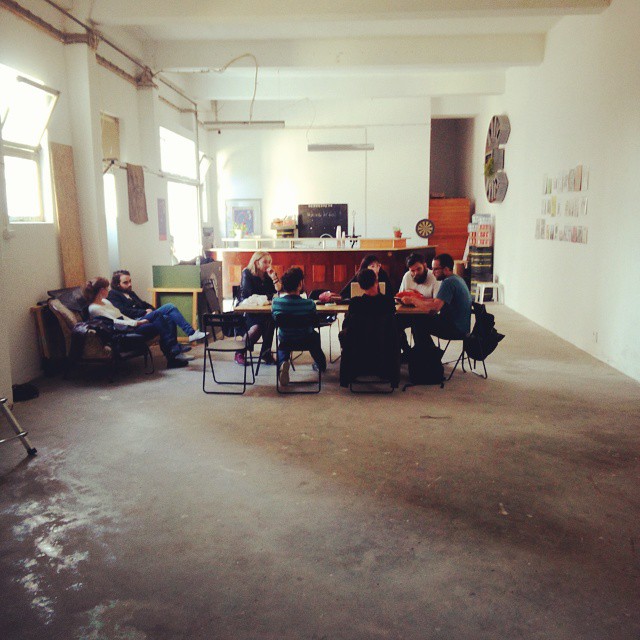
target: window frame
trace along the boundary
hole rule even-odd
[[[36,168],[37,210],[34,215],[26,216],[11,215],[7,196],[7,221],[9,225],[16,223],[52,223],[53,202],[45,202],[45,196],[52,196],[53,190],[50,162],[43,154],[48,154],[48,127],[59,97],[60,92],[38,81],[24,76],[14,69],[0,64],[9,79],[7,87],[10,88],[12,81],[18,84],[23,84],[42,92],[50,97],[50,101],[47,111],[42,113],[42,118],[33,122],[33,127],[38,126],[39,135],[35,146],[27,143],[6,138],[5,126],[11,115],[12,108],[19,108],[20,104],[15,104],[10,97],[6,102],[6,109],[0,115],[0,151],[2,155],[5,174],[5,190],[8,194],[11,189],[6,179],[6,158],[18,158],[35,162]],[[48,170],[48,177],[44,174]]]
[[[33,148],[29,146],[10,143],[2,141],[2,154],[4,159],[5,173],[5,189],[7,193],[7,214],[9,223],[43,223],[48,221],[45,218],[45,211],[43,195],[43,170],[42,155],[43,151],[42,147]],[[36,166],[37,186],[37,199],[38,211],[36,215],[30,216],[18,216],[12,215],[9,208],[8,195],[10,188],[6,176],[6,157],[19,158],[34,161]]]

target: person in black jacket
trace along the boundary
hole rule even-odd
[[[371,254],[364,257],[361,262],[358,271],[351,280],[350,279],[340,292],[340,298],[347,299],[351,298],[351,284],[357,281],[358,273],[365,269],[369,269],[375,272],[378,283],[385,283],[385,295],[393,299],[394,293],[389,276],[381,266],[380,262],[376,255]]]
[[[282,285],[272,265],[272,256],[266,251],[256,251],[252,256],[247,267],[242,272],[239,299],[240,303],[253,295],[264,295],[270,300],[282,289]],[[249,341],[251,348],[262,336],[263,342],[260,357],[267,364],[275,364],[275,360],[271,351],[274,333],[274,323],[270,314],[245,314]],[[241,351],[235,354],[235,361],[239,364],[244,365],[244,357]]]
[[[365,268],[358,273],[356,277],[358,283],[363,290],[363,295],[352,299],[343,323],[343,329],[338,336],[343,350],[340,369],[340,386],[347,386],[361,375],[373,375],[389,381],[392,387],[396,388],[399,384],[400,352],[395,314],[396,310],[393,298],[380,294],[376,276],[373,270]]]
[[[176,326],[180,327],[188,337],[190,343],[203,339],[206,336],[204,332],[194,329],[174,304],[165,304],[155,310],[153,306],[140,298],[132,289],[132,281],[129,270],[118,270],[113,273],[111,284],[111,289],[108,294],[107,298],[124,316],[134,319],[144,319],[155,314],[162,314],[168,322],[173,325],[174,333]]]

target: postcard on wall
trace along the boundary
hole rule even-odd
[[[577,165],[576,169],[575,178],[575,190],[577,191],[581,191],[582,189],[582,165]]]
[[[157,201],[158,221],[158,225],[159,241],[167,241],[167,217],[166,200],[162,198],[158,198]]]
[[[582,166],[582,191],[585,191],[589,189],[590,173],[589,167]]]
[[[585,196],[581,198],[580,203],[580,215],[582,216],[586,216],[588,212],[588,198]]]

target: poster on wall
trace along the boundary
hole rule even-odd
[[[167,224],[166,203],[166,199],[159,198],[157,201],[158,221],[159,241],[167,241]]]
[[[226,224],[225,229],[227,238],[231,238],[235,235],[248,236],[261,236],[261,200],[257,199],[233,199],[231,200],[226,200]]]

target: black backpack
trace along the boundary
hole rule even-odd
[[[444,369],[441,361],[443,354],[443,350],[431,345],[414,346],[410,351],[408,361],[409,377],[412,385],[436,385],[444,386]]]
[[[471,359],[482,361],[495,350],[498,344],[505,336],[497,332],[495,328],[495,316],[487,312],[485,305],[478,303],[473,303],[473,310],[476,320],[472,332],[468,337],[464,339],[464,348],[467,354]]]

